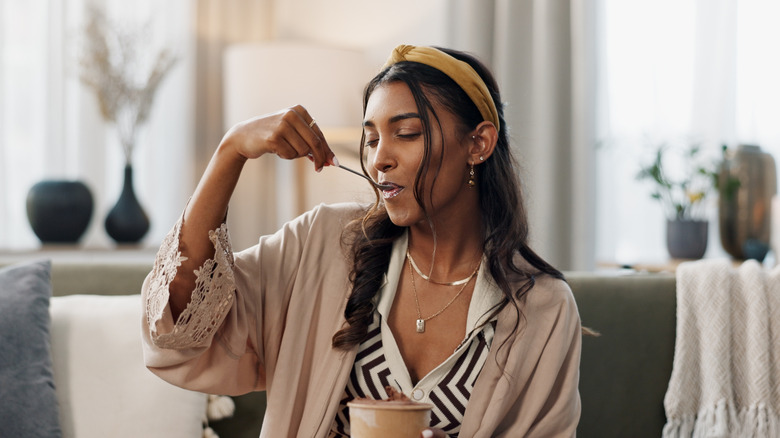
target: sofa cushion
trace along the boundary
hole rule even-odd
[[[142,315],[140,295],[112,296],[88,295],[72,295],[64,297],[53,297],[51,304],[52,326],[52,353],[61,414],[61,423],[64,436],[82,438],[197,437],[202,436],[208,396],[176,387],[163,381],[146,369],[143,361],[141,339],[141,321]]]
[[[599,332],[600,337],[583,337],[579,387],[582,404],[582,414],[577,431],[578,438],[610,438],[614,437],[649,438],[660,437],[666,421],[663,402],[672,370],[676,327],[676,283],[674,274],[590,275],[566,275],[577,302],[583,325]]]
[[[49,306],[51,293],[50,274],[50,261],[37,261],[0,268],[0,424],[2,428],[0,432],[3,436],[24,437],[61,437],[50,352],[50,327]]]

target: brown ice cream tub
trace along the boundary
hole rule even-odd
[[[425,403],[418,403],[410,401],[382,400],[354,400],[347,403],[349,409],[351,438],[419,438],[422,431],[429,427],[432,405]]]

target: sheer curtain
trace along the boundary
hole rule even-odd
[[[113,0],[92,1],[74,0],[55,1],[39,0],[24,1],[0,0],[0,231],[0,248],[23,249],[35,248],[40,244],[28,224],[25,209],[26,194],[32,185],[43,179],[78,179],[88,184],[94,198],[95,208],[89,228],[81,243],[86,247],[112,247],[103,227],[104,216],[117,200],[122,184],[123,158],[115,132],[101,119],[94,95],[79,82],[77,58],[78,42],[88,3],[104,8],[109,18],[130,25],[139,25],[152,17],[149,39],[155,48],[165,45],[179,54],[179,62],[164,80],[157,93],[148,124],[141,130],[133,159],[136,192],[153,225],[142,243],[156,246],[176,218],[192,186],[192,122],[193,92],[192,44],[193,8],[187,0],[122,2]]]
[[[531,229],[531,245],[546,259],[561,269],[585,270],[594,267],[595,178],[592,170],[595,164],[595,94],[596,42],[598,18],[598,2],[581,2],[569,0],[495,0],[491,1],[459,0],[450,4],[450,40],[454,47],[472,51],[491,64],[502,91],[511,140],[518,158]]]
[[[518,147],[522,170],[521,176],[526,184],[532,244],[545,257],[560,269],[575,270],[591,269],[594,265],[594,183],[593,174],[595,143],[593,126],[595,118],[591,109],[595,104],[594,86],[596,53],[595,48],[597,17],[596,3],[565,0],[522,1],[503,0],[497,3],[496,71],[503,84],[512,138]]]
[[[780,158],[780,126],[777,122],[780,93],[780,61],[773,55],[780,33],[773,21],[780,13],[780,3],[757,0],[639,1],[604,0],[603,37],[600,41],[603,57],[599,65],[599,118],[597,248],[597,258],[604,262],[626,264],[661,261],[668,258],[665,245],[665,219],[661,207],[651,199],[649,187],[635,180],[640,164],[648,158],[648,145],[654,142],[699,142],[713,160],[718,159],[722,143],[733,147],[742,143],[756,144]],[[710,236],[707,257],[725,256],[718,236],[716,198],[712,196],[707,206],[710,223]]]

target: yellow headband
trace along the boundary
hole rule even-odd
[[[500,127],[497,109],[486,84],[475,70],[467,63],[459,60],[437,49],[430,47],[420,47],[409,45],[399,45],[392,52],[383,69],[399,62],[406,61],[415,62],[427,65],[436,69],[447,75],[463,89],[478,108],[484,120],[492,122],[498,131]]]

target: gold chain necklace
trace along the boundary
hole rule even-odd
[[[431,279],[429,275],[425,275],[418,267],[416,263],[412,257],[407,246],[406,254],[410,264],[419,276],[425,280],[431,283],[448,286],[456,286],[465,284],[469,282],[479,268],[481,261],[478,264],[476,270],[466,278],[452,282],[442,282],[436,281]]]
[[[439,315],[443,312],[462,294],[469,282],[477,273],[481,264],[481,260],[476,268],[469,277],[464,280],[465,282],[455,296],[442,308],[437,312],[432,315],[425,318],[422,317],[418,297],[416,286],[414,279],[414,274],[412,269],[409,270],[415,299],[417,316],[416,323],[416,329],[417,333],[425,333],[425,322]],[[413,266],[412,258],[408,256],[410,267]],[[414,270],[419,274],[419,270],[415,269]]]

